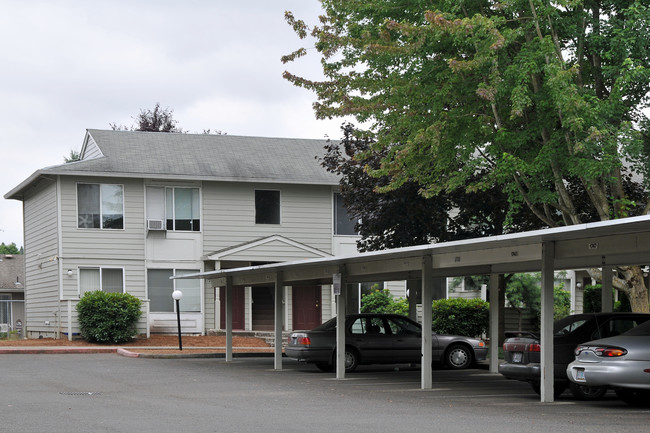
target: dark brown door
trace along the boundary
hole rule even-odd
[[[232,292],[232,315],[233,313],[232,324],[233,330],[245,330],[245,316],[244,318],[245,310],[245,287],[233,287]],[[220,329],[226,329],[225,320],[225,308],[226,304],[225,293],[225,288],[221,287],[220,290]]]
[[[294,286],[292,289],[292,300],[293,330],[309,330],[321,324],[321,290],[320,286]]]

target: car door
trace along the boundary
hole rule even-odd
[[[393,353],[393,358],[395,362],[404,363],[417,363],[421,362],[421,327],[405,318],[397,317],[386,317],[387,326],[390,330]]]
[[[349,329],[348,343],[355,347],[358,350],[362,363],[378,363],[391,362],[392,356],[392,345],[390,332],[386,328],[385,322],[381,317],[373,316],[360,316],[353,320]]]

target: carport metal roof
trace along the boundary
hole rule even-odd
[[[504,273],[542,271],[542,369],[545,373],[542,385],[542,401],[553,401],[552,323],[553,319],[553,270],[603,267],[604,277],[612,274],[604,271],[615,265],[650,264],[650,215],[644,216],[505,235],[363,253],[351,256],[312,259],[198,273],[182,277],[211,279],[214,285],[229,288],[233,286],[249,286],[275,283],[276,287],[311,284],[332,284],[334,274],[341,274],[343,283],[389,280],[423,280],[423,304],[430,303],[433,277],[492,274],[491,285],[496,283],[496,275]],[[491,341],[497,341],[498,309],[491,308]],[[282,306],[276,295],[276,337],[281,335]],[[423,332],[423,365],[430,365],[430,343]],[[431,388],[430,369],[423,368],[422,388]],[[337,296],[337,316],[345,317],[344,296]],[[276,338],[276,368],[281,366],[281,338]],[[339,371],[343,365],[342,354],[337,357],[337,377],[345,377]],[[491,346],[491,360],[496,360],[498,347]],[[430,329],[430,318],[424,317],[423,329]],[[491,305],[496,305],[496,291],[491,291]],[[491,362],[491,372],[497,372],[496,362]],[[604,280],[605,286],[612,283]]]

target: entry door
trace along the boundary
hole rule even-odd
[[[292,304],[293,330],[310,330],[321,324],[321,290],[320,286],[296,286],[292,288]]]
[[[232,324],[233,330],[245,330],[245,287],[233,287],[232,292]],[[226,326],[225,320],[226,318],[225,309],[226,305],[225,288],[221,286],[220,291],[220,328],[225,330]]]

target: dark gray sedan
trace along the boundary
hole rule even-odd
[[[404,316],[391,314],[356,314],[346,316],[346,330],[345,367],[347,373],[353,371],[359,364],[382,364],[413,363],[417,364],[421,362],[421,325]],[[336,318],[333,318],[310,331],[292,333],[289,337],[288,345],[285,349],[286,356],[302,362],[313,363],[323,371],[333,371],[336,352]],[[432,333],[433,360],[454,369],[463,369],[469,367],[473,362],[486,359],[487,347],[483,340],[467,337]]]
[[[650,320],[633,329],[618,336],[591,341],[581,344],[575,349],[576,360],[569,364],[566,371],[570,380],[577,384],[591,386],[606,386],[614,389],[619,398],[632,405],[650,405]]]

